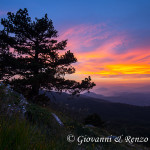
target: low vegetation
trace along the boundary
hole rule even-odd
[[[101,127],[100,128],[96,127],[88,127],[76,121],[72,118],[68,116],[61,113],[61,112],[50,107],[44,107],[36,104],[28,103],[24,103],[25,111],[17,110],[18,107],[20,107],[20,94],[10,90],[10,89],[1,84],[0,89],[0,146],[0,150],[58,150],[62,149],[67,150],[82,150],[80,149],[87,150],[113,150],[111,149],[120,150],[133,150],[144,149],[143,147],[135,145],[134,146],[123,143],[120,144],[112,142],[108,143],[91,143],[89,142],[79,145],[78,141],[70,143],[67,141],[67,137],[70,133],[76,137],[83,135],[91,137],[107,137],[111,135],[105,128]],[[61,120],[64,124],[64,126],[60,126],[51,113],[55,113]],[[10,114],[6,106],[10,107],[14,104],[16,106],[12,107],[18,111],[13,110]],[[91,115],[87,118],[93,118]],[[11,101],[11,106],[9,105]],[[3,109],[4,107],[5,105],[5,109]],[[90,123],[92,122],[87,122]]]

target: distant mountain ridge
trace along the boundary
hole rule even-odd
[[[121,93],[117,96],[106,96],[94,93],[95,92],[92,92],[88,93],[84,93],[83,95],[90,97],[101,99],[105,99],[112,102],[117,102],[127,104],[139,106],[150,106],[150,94],[148,93],[133,93],[123,92]]]

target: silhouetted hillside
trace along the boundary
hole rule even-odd
[[[59,105],[63,106],[72,111],[79,112],[81,111],[82,113],[89,114],[95,113],[99,114],[106,123],[106,124],[113,132],[114,130],[114,134],[122,134],[138,136],[146,136],[150,137],[150,119],[149,121],[150,115],[150,107],[148,106],[136,106],[127,104],[117,103],[110,102],[102,99],[98,99],[90,97],[83,95],[78,96],[80,97],[73,97],[68,94],[64,93],[61,94],[53,92],[52,93],[46,92],[46,94],[50,99],[54,101],[53,96],[55,97],[55,104],[56,102],[58,106]]]
[[[62,104],[66,106],[70,109],[78,110],[80,109],[84,110],[83,109],[87,110],[88,113],[92,113],[95,112],[101,115],[104,119],[115,120],[120,120],[125,121],[127,120],[133,122],[137,122],[146,121],[150,123],[150,120],[148,119],[150,115],[150,107],[148,106],[143,106],[143,107],[125,104],[119,103],[115,103],[107,101],[102,99],[98,99],[82,95],[78,96],[80,97],[75,96],[73,97],[66,93],[58,94],[60,93],[51,92],[51,94],[48,92],[46,92],[46,95],[52,100],[56,102],[54,103]],[[53,97],[55,97],[55,101],[54,99]]]

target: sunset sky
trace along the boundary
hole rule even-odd
[[[76,73],[67,78],[79,80],[90,75],[92,79],[97,85],[93,90],[97,93],[109,95],[119,92],[150,92],[150,0],[54,0],[10,0],[0,1],[0,18],[6,17],[7,11],[16,12],[20,8],[27,8],[32,19],[36,17],[40,18],[47,12],[48,17],[52,19],[55,27],[59,34],[59,40],[69,39],[68,40],[67,50],[71,50],[79,61],[73,65],[76,69]]]

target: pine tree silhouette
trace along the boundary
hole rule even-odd
[[[39,94],[39,89],[54,90],[62,92],[64,90],[65,90],[73,94],[78,94],[83,91],[91,89],[96,83],[92,82],[90,77],[86,78],[80,82],[73,80],[66,80],[64,75],[75,73],[75,68],[70,65],[74,63],[78,62],[73,53],[70,52],[70,50],[65,52],[66,53],[60,56],[59,51],[64,51],[67,44],[67,39],[60,42],[57,41],[58,34],[53,25],[52,20],[48,19],[47,14],[41,19],[36,18],[33,22],[28,14],[28,10],[26,8],[17,11],[16,14],[9,12],[7,18],[1,19],[1,24],[4,28],[0,32],[0,79],[6,83],[9,83],[15,90],[33,97]]]

